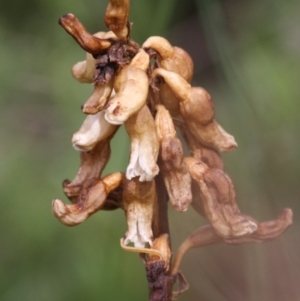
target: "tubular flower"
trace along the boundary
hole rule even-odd
[[[178,211],[186,211],[192,200],[191,183],[191,177],[187,166],[184,161],[184,154],[182,145],[180,141],[176,136],[176,132],[170,115],[167,109],[162,105],[156,105],[157,110],[155,122],[159,140],[160,142],[160,147],[159,164],[166,188],[168,192],[170,202],[173,208]]]
[[[173,45],[165,38],[156,36],[150,37],[140,47],[130,36],[132,24],[128,21],[130,0],[109,0],[104,21],[109,31],[90,34],[77,18],[72,14],[66,14],[59,19],[59,23],[75,40],[86,53],[86,59],[74,65],[72,69],[72,76],[81,83],[92,83],[94,88],[92,94],[82,106],[82,111],[86,116],[82,125],[72,138],[73,147],[80,153],[80,165],[74,180],[63,180],[63,191],[72,204],[66,204],[59,199],[54,199],[52,205],[53,214],[62,223],[68,226],[78,225],[98,211],[119,209],[123,210],[127,224],[127,231],[121,241],[121,247],[127,251],[140,253],[145,267],[150,293],[150,301],[165,301],[174,300],[177,296],[188,288],[188,283],[179,269],[183,258],[188,250],[211,244],[221,243],[236,244],[267,241],[276,238],[292,224],[292,210],[285,208],[276,220],[259,222],[250,216],[243,214],[238,208],[233,182],[224,170],[224,163],[219,153],[233,151],[238,146],[233,136],[227,133],[215,119],[214,105],[210,94],[203,88],[190,86],[193,75],[193,61],[187,52],[181,48]],[[168,218],[168,200],[173,210],[184,212],[191,206],[196,212],[207,220],[209,224],[196,230],[183,241],[172,261]],[[130,140],[130,157],[126,170],[107,175],[101,175],[110,157],[110,141],[123,122]],[[178,281],[177,291],[172,291],[172,287]]]

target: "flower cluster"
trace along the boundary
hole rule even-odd
[[[59,199],[53,200],[53,214],[64,224],[70,226],[78,225],[99,210],[111,210],[119,208],[124,210],[127,222],[127,230],[120,243],[124,250],[141,253],[145,264],[152,300],[170,300],[186,289],[188,285],[179,270],[182,258],[189,249],[215,243],[223,242],[232,244],[273,239],[283,232],[292,222],[292,213],[290,209],[284,209],[277,220],[260,223],[248,216],[241,213],[236,202],[234,184],[224,170],[224,165],[220,153],[234,150],[237,146],[234,137],[226,132],[215,119],[214,106],[210,95],[204,88],[190,86],[193,75],[193,61],[185,50],[171,45],[165,38],[156,36],[150,37],[140,46],[130,38],[132,24],[128,22],[129,8],[129,0],[110,0],[105,13],[105,23],[110,31],[90,34],[74,15],[68,14],[61,17],[59,23],[76,41],[86,52],[86,59],[74,65],[72,72],[75,79],[82,83],[93,83],[94,89],[92,94],[81,108],[86,117],[80,129],[73,135],[72,142],[74,148],[80,152],[81,164],[74,181],[64,180],[63,185],[64,192],[73,204],[65,204]],[[185,212],[191,204],[196,212],[205,217],[210,224],[195,231],[182,243],[172,262],[169,240],[169,231],[167,219],[167,200],[175,211]],[[123,123],[130,139],[131,149],[129,162],[125,173],[119,172],[103,176],[102,172],[110,157],[110,142],[114,135]],[[171,293],[172,284],[179,280],[179,291]],[[190,150],[188,155],[184,153],[184,145]],[[182,142],[177,136],[177,131],[183,138]]]

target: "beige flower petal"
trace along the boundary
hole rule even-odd
[[[140,181],[150,181],[159,173],[159,169],[156,163],[158,155],[159,147],[159,142],[156,133],[154,120],[148,107],[145,105],[140,111],[128,119],[125,123],[125,127],[129,136],[131,144],[130,161],[126,171],[126,176],[129,180],[138,176]]]
[[[88,151],[92,150],[99,141],[101,141],[114,134],[118,128],[118,126],[112,124],[107,122],[104,117],[105,113],[104,111],[100,111],[100,112],[94,115],[87,115],[79,131],[74,134],[72,138],[72,143],[75,150],[82,151]]]

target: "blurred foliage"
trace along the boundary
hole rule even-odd
[[[227,131],[234,134],[239,144],[238,150],[224,156],[227,171],[235,182],[239,204],[242,211],[260,220],[275,218],[282,207],[291,207],[294,211],[294,225],[277,241],[261,245],[250,244],[236,247],[219,245],[193,251],[186,257],[182,269],[190,283],[190,290],[179,300],[230,301],[298,301],[300,294],[299,280],[300,274],[299,206],[300,152],[299,134],[300,24],[300,2],[290,0],[247,0],[243,1],[231,0],[132,0],[130,20],[134,22],[132,37],[141,43],[150,35],[165,35],[174,44],[185,48],[195,60],[194,85],[200,85],[206,88],[214,98],[217,118]],[[93,32],[105,29],[103,19],[107,1],[83,0],[71,1],[17,0],[0,3],[0,117],[1,121],[0,134],[0,198],[1,202],[0,221],[0,301],[65,300],[147,300],[147,286],[143,267],[137,256],[120,251],[119,240],[125,232],[126,225],[123,212],[100,212],[80,226],[73,228],[64,227],[51,214],[51,199],[57,197],[65,199],[60,184],[65,177],[73,178],[79,165],[78,153],[71,148],[70,137],[79,127],[84,118],[79,107],[91,93],[91,86],[76,83],[70,75],[70,66],[84,58],[84,53],[56,22],[63,13],[72,12]],[[206,222],[191,210],[183,216],[170,211],[173,244],[176,248],[186,235]],[[125,169],[128,158],[128,140],[123,130],[114,138],[113,155],[106,172]]]

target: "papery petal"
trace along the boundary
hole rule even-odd
[[[159,142],[156,134],[154,120],[148,107],[145,105],[140,111],[128,119],[125,123],[125,127],[130,138],[131,146],[130,161],[126,171],[126,176],[129,180],[135,177],[139,177],[140,181],[150,181],[159,173],[159,169],[156,163],[158,155],[159,147]]]
[[[74,148],[79,151],[88,151],[92,150],[99,141],[101,141],[114,134],[118,128],[118,126],[112,124],[106,121],[104,117],[105,113],[104,111],[100,111],[100,112],[94,115],[88,115],[85,119],[79,131],[74,134],[72,138],[72,143]]]
[[[147,62],[149,62],[149,56],[144,52],[139,52],[134,59],[131,65],[124,67],[116,76],[114,84],[114,88],[116,95],[110,99],[106,106],[106,112],[105,116],[106,120],[112,124],[121,124],[125,122],[128,118],[136,113],[143,107],[146,102],[148,94],[149,85],[149,81],[144,69],[148,66]]]
[[[161,76],[173,92],[180,102],[180,112],[193,136],[199,141],[205,145],[222,152],[229,151],[237,147],[234,137],[225,132],[223,128],[214,120],[214,107],[210,95],[203,89],[199,87],[192,87],[179,75],[173,72],[167,71],[161,68],[153,70],[152,77]]]
[[[136,178],[129,180],[124,177],[123,184],[124,189],[123,194],[124,208],[126,215],[128,229],[125,235],[124,244],[133,243],[135,247],[143,247],[147,244],[152,245],[153,236],[152,229],[153,209],[156,199],[156,195],[155,184],[154,180],[147,182],[141,182]]]
[[[222,237],[229,238],[250,234],[257,230],[257,223],[251,219],[241,214],[235,200],[235,193],[233,184],[229,176],[219,169],[210,169],[203,163],[193,158],[185,158],[185,161],[188,166],[191,176],[197,183],[199,188],[199,199],[195,198],[195,201],[200,201],[206,218],[207,218],[218,234]]]
[[[52,207],[53,212],[56,217],[64,224],[68,226],[74,226],[79,224],[86,220],[90,216],[101,209],[104,205],[107,197],[110,192],[121,184],[123,176],[121,173],[115,173],[107,176],[102,179],[91,179],[85,182],[84,186],[79,195],[79,200],[77,204],[69,205],[64,204],[61,200],[57,199],[53,200]]]
[[[73,181],[65,180],[63,183],[63,188],[65,193],[70,200],[76,201],[80,191],[84,183],[90,179],[94,178],[98,178],[101,174],[109,159],[111,151],[110,148],[110,143],[111,137],[110,137],[103,140],[96,144],[96,145],[91,151],[87,152],[80,152],[80,157],[81,161],[79,169],[76,176]]]
[[[191,177],[187,167],[184,161],[184,154],[182,145],[180,141],[176,136],[176,132],[173,123],[172,119],[168,111],[162,105],[158,105],[155,120],[156,128],[160,143],[159,161],[159,165],[169,197],[170,202],[173,208],[178,211],[186,211],[192,200],[191,183]]]

